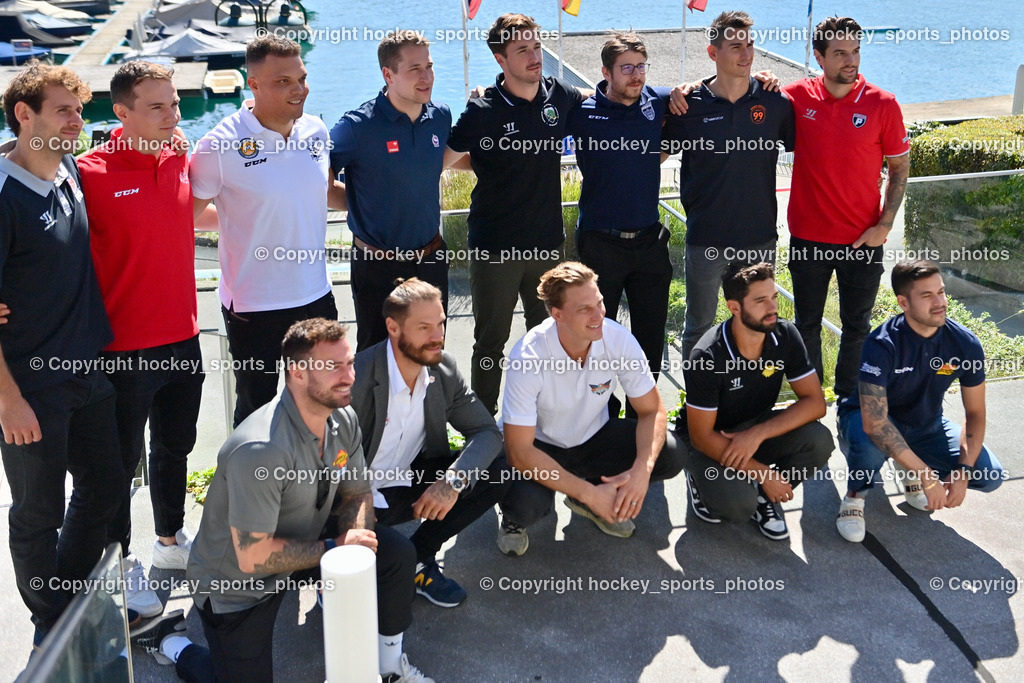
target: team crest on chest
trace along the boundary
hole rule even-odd
[[[254,138],[246,138],[239,141],[238,153],[245,159],[250,159],[256,156],[259,152],[259,148]]]
[[[610,379],[604,383],[593,385],[588,385],[592,393],[597,395],[601,395],[610,389],[611,381]]]
[[[855,113],[852,117],[852,122],[855,128],[860,128],[865,125],[867,120],[867,116],[863,114]]]
[[[641,110],[644,116],[647,120],[652,121],[655,119],[655,113],[654,108],[651,102],[647,101],[642,105]]]
[[[322,159],[325,144],[323,140],[317,137],[311,140],[308,147],[310,155],[313,161],[317,162]]]
[[[763,124],[766,119],[766,110],[764,106],[760,105],[756,105],[750,108],[750,117],[752,122],[758,125]]]
[[[546,104],[541,110],[541,118],[544,123],[549,126],[556,126],[559,120],[559,114],[557,109],[554,105]]]

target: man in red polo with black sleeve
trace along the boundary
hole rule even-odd
[[[814,53],[824,75],[787,84],[782,90],[792,102],[797,126],[793,178],[788,217],[791,238],[789,267],[792,275],[795,301],[795,322],[819,377],[823,377],[820,334],[823,312],[832,273],[836,272],[839,288],[842,335],[835,373],[835,392],[840,399],[855,391],[861,347],[870,329],[870,318],[883,268],[882,248],[904,195],[909,169],[909,145],[899,105],[893,95],[869,83],[859,73],[861,27],[850,17],[831,17],[817,24],[813,41]],[[888,166],[888,183],[882,204],[879,183],[883,160]]]

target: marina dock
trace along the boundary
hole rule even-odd
[[[174,82],[177,87],[179,96],[183,98],[204,96],[204,79],[207,72],[207,64],[203,62],[190,62],[174,64]],[[69,65],[89,85],[95,98],[109,98],[110,81],[119,64],[99,65],[88,65],[81,63],[73,63]],[[10,81],[24,67],[0,67],[0,92],[5,91]]]

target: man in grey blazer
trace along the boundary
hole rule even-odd
[[[362,430],[364,455],[371,470],[375,512],[379,524],[392,526],[415,518],[424,520],[411,538],[417,552],[416,591],[441,607],[455,607],[467,597],[466,591],[453,580],[442,575],[435,558],[442,545],[501,501],[512,483],[512,475],[502,451],[502,436],[489,412],[468,387],[452,356],[443,352],[445,320],[440,291],[429,283],[413,278],[400,283],[383,304],[389,338],[355,355],[356,376],[352,401]],[[448,422],[465,437],[465,445],[457,456],[450,451],[447,429]]]

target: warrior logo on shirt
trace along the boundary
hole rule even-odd
[[[758,125],[763,124],[766,119],[766,110],[764,106],[760,105],[755,105],[750,110],[750,117],[752,122]]]
[[[642,104],[641,111],[647,120],[652,121],[655,119],[655,112],[652,103],[649,101]]]
[[[867,116],[862,114],[855,113],[852,117],[852,122],[855,128],[860,128],[864,126],[867,120]]]
[[[559,120],[559,114],[557,108],[550,104],[546,104],[541,111],[541,117],[544,123],[549,126],[555,126]]]
[[[597,395],[601,395],[610,389],[611,381],[612,380],[608,380],[607,382],[595,385],[589,385],[591,392]]]
[[[250,159],[256,156],[259,152],[259,148],[254,138],[246,138],[239,141],[238,153],[245,159]]]

